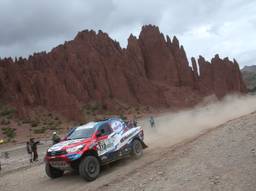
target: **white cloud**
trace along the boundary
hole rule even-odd
[[[66,40],[72,39],[78,31],[86,29],[102,30],[108,32],[112,38],[118,40],[123,47],[126,46],[128,36],[131,33],[138,35],[143,24],[153,24],[158,25],[163,33],[171,36],[176,35],[184,46],[189,57],[194,56],[202,55],[209,59],[218,52],[222,57],[228,56],[231,58],[235,57],[239,61],[241,65],[249,64],[253,64],[256,41],[254,37],[256,30],[256,2],[247,0],[213,0],[209,1],[201,0],[182,0],[178,1],[172,0],[132,0],[128,1],[124,0],[74,0],[70,1],[56,0],[18,0],[0,0],[0,56],[27,56],[35,51],[49,50]]]

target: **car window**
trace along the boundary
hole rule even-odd
[[[68,140],[77,139],[88,138],[92,136],[92,135],[95,131],[95,123],[93,122],[91,122],[86,124],[73,129],[69,132],[67,138]]]
[[[87,129],[77,129],[72,132],[67,138],[69,140],[78,139],[87,138],[91,137],[94,132],[94,128],[91,128]]]
[[[101,136],[108,135],[112,133],[112,130],[109,124],[107,123],[105,123],[101,125],[98,129],[98,130],[101,134]]]

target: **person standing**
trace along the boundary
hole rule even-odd
[[[150,125],[151,128],[155,128],[155,121],[153,117],[154,116],[150,116],[150,121],[149,119]]]
[[[41,142],[37,141],[35,142],[34,138],[31,138],[30,140],[31,150],[33,154],[33,161],[37,161],[38,159],[37,145]]]
[[[53,131],[52,141],[53,145],[59,143],[61,139],[60,138],[55,131],[54,133]]]
[[[138,124],[136,118],[134,116],[133,121],[133,126],[136,127],[137,127]]]
[[[26,144],[27,153],[30,155],[30,163],[34,162],[33,161],[32,156],[32,151],[30,141],[27,141]]]

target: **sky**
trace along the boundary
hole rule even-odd
[[[146,24],[151,24],[159,26],[161,32],[172,37],[176,35],[185,48],[188,58],[202,55],[209,60],[217,53],[222,57],[234,58],[239,62],[240,67],[256,64],[256,1],[252,0],[146,0],[39,0],[0,0],[0,57],[27,57],[35,52],[44,51],[49,51],[56,46],[74,38],[77,32],[85,29],[102,30],[110,35],[110,37],[120,42],[122,47],[126,47],[127,43],[127,39],[131,33],[138,36],[142,26]]]

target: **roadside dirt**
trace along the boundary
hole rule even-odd
[[[35,190],[39,191],[48,190],[60,190],[64,191],[75,190],[142,190],[240,190],[254,191],[256,186],[256,113],[252,113],[248,115],[232,120],[220,126],[223,119],[227,120],[238,117],[251,110],[256,110],[252,106],[247,108],[240,105],[239,112],[234,112],[238,106],[233,102],[226,108],[222,106],[222,111],[214,106],[200,107],[193,111],[202,110],[204,112],[197,112],[187,111],[167,116],[163,115],[156,118],[157,129],[149,129],[147,119],[139,122],[145,129],[146,141],[150,147],[145,150],[143,158],[137,160],[127,159],[121,160],[103,168],[100,176],[96,181],[88,183],[78,176],[72,173],[68,173],[64,177],[52,180],[45,175],[44,166],[40,164],[2,175],[0,178],[0,190],[3,191],[21,190],[26,191]],[[220,119],[224,114],[229,117]],[[43,151],[46,144],[39,148]],[[255,102],[250,102],[251,106]]]
[[[164,149],[158,154],[158,159],[147,165],[130,172],[124,176],[97,188],[99,190],[159,190],[190,190],[210,190],[238,190],[255,191],[256,185],[255,178],[256,180],[256,114],[254,113],[226,123],[213,130],[205,133],[192,141],[184,142],[184,144],[179,146]]]

